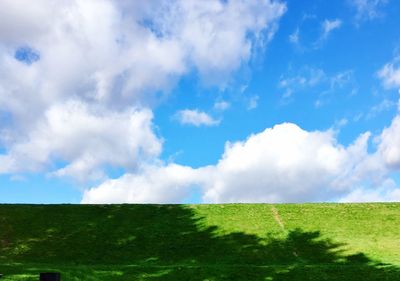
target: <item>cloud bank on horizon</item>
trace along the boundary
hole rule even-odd
[[[80,194],[82,203],[282,202],[351,201],[400,201],[400,105],[398,93],[400,86],[400,65],[395,46],[386,57],[379,57],[364,75],[377,81],[374,85],[364,85],[358,73],[363,71],[345,65],[331,69],[326,65],[335,65],[335,59],[321,59],[320,55],[347,26],[349,32],[358,32],[366,21],[376,24],[390,17],[383,12],[390,2],[369,0],[344,2],[349,19],[342,15],[311,15],[304,12],[297,22],[290,23],[291,10],[301,10],[292,3],[276,0],[252,1],[186,0],[116,1],[105,0],[67,1],[40,0],[34,2],[7,0],[0,2],[0,155],[0,193],[18,201],[17,193],[6,185],[15,178],[37,175],[66,182]],[[304,127],[300,124],[324,118],[325,112],[339,112],[340,105],[333,105],[339,99],[354,105],[367,98],[372,104],[361,111],[348,111],[339,126],[336,118]],[[346,142],[341,139],[342,126],[359,126],[357,133],[349,133]],[[265,122],[267,113],[277,107],[284,118]],[[283,112],[297,112],[306,102],[311,106],[308,113],[285,117]],[[194,157],[181,159],[179,154],[182,150],[185,155],[200,153],[205,161],[198,165]],[[222,152],[207,146],[207,139],[216,140],[215,146],[225,147]],[[314,32],[308,31],[309,23],[319,28]],[[388,34],[388,38],[400,39],[400,34]],[[384,120],[378,117],[388,112],[392,114]],[[32,180],[25,180],[25,185],[38,185]],[[289,55],[280,63],[279,53]],[[275,84],[267,90],[260,84]],[[373,92],[369,99],[365,88]],[[60,193],[58,201],[67,200]],[[358,67],[365,69],[361,58]],[[300,64],[289,56],[297,56]],[[365,126],[358,125],[364,119]]]

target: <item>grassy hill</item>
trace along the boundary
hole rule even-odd
[[[400,280],[400,203],[382,204],[278,204],[168,205],[0,205],[0,273],[4,274],[3,280],[38,280],[38,271],[61,271],[63,281],[76,280],[104,281],[151,280],[175,281],[184,280],[252,280]]]

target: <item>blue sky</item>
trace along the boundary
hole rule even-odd
[[[400,81],[400,7],[395,1],[365,0],[321,1],[150,1],[144,4],[139,2],[87,1],[57,4],[45,0],[24,6],[18,1],[4,1],[0,8],[0,59],[0,203],[21,203],[167,203],[369,201],[400,201],[400,120],[399,105]],[[58,14],[61,7],[70,13]]]

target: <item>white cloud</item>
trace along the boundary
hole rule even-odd
[[[181,124],[188,125],[192,125],[197,127],[202,126],[214,126],[219,124],[221,120],[217,120],[212,117],[206,113],[195,109],[193,110],[185,109],[177,112],[174,116]]]
[[[227,110],[230,106],[230,103],[226,101],[221,100],[223,101],[218,101],[214,103],[214,109],[219,111],[223,111]]]
[[[362,171],[358,164],[367,158],[366,147],[368,135],[362,136],[352,145],[346,148],[337,144],[332,131],[320,132],[307,132],[293,124],[285,123],[266,130],[258,134],[250,136],[246,141],[227,144],[224,154],[219,162],[213,169],[211,175],[205,185],[204,201],[209,202],[290,202],[323,201],[347,192],[356,180],[353,175]]]
[[[375,117],[379,114],[385,111],[387,111],[395,107],[396,107],[397,103],[391,100],[385,98],[379,103],[371,107],[371,108],[368,113],[365,117],[367,120],[371,119]]]
[[[256,39],[264,39],[269,40],[276,30],[276,21],[283,15],[286,10],[286,6],[279,2],[250,0],[252,1],[190,1],[184,0],[179,2],[178,6],[171,8],[166,17],[168,19],[160,24],[167,34],[176,34],[184,43],[185,48],[191,51],[190,60],[195,64],[205,80],[213,82],[216,79],[223,79],[235,69],[239,67],[242,61],[247,61],[250,57],[252,47],[256,46],[249,38],[248,33],[251,31]],[[176,18],[180,18],[180,22],[176,23]]]
[[[345,127],[348,123],[349,122],[348,119],[344,118],[340,118],[342,119],[335,121],[334,125],[333,126],[334,129],[339,130],[341,129],[339,128]]]
[[[55,19],[60,13],[55,6],[56,2],[51,3],[50,1],[44,0],[39,0],[34,3],[21,0],[5,0],[0,2],[0,18],[2,19],[2,23],[0,26],[0,37],[3,42],[12,43],[16,43],[20,42],[22,38],[27,39],[32,39],[44,32],[47,32],[50,27],[51,27],[49,22]]]
[[[381,12],[380,10],[390,1],[388,0],[349,0],[350,5],[352,5],[356,10],[356,20],[371,20],[380,16],[381,16]]]
[[[393,189],[387,190],[371,190],[365,191],[365,190],[361,188],[362,189],[358,189],[341,199],[339,202],[344,203],[377,202],[399,202],[400,200],[400,188]]]
[[[323,70],[321,69],[309,67],[304,67],[299,70],[297,75],[291,76],[282,76],[279,82],[278,87],[285,89],[291,89],[296,90],[301,89],[305,89],[316,86],[326,80],[327,76]]]
[[[342,23],[343,22],[339,19],[331,20],[327,20],[327,19],[323,22],[322,27],[322,32],[321,39],[323,40],[327,38],[332,31],[341,27]]]
[[[299,29],[300,28],[296,28],[296,29],[293,33],[289,35],[289,41],[294,44],[298,44],[300,40]]]
[[[358,187],[368,181],[370,187],[381,186],[385,179],[387,171],[379,154],[368,154],[368,147],[369,133],[363,134],[352,144],[346,147],[338,144],[333,130],[308,132],[293,124],[285,123],[268,129],[260,133],[249,136],[247,140],[226,144],[225,151],[217,164],[195,169],[174,164],[147,167],[144,172],[136,174],[128,174],[118,179],[108,181],[98,187],[94,187],[86,192],[82,202],[89,203],[133,202],[181,202],[190,195],[193,185],[202,190],[202,202],[214,203],[221,202],[295,202],[328,201],[336,199],[351,201],[357,197],[362,198],[360,194],[367,191]],[[398,193],[397,189],[391,188],[391,192],[386,192],[384,200],[395,200]],[[173,169],[170,176],[168,170]]]
[[[259,97],[258,95],[254,95],[249,98],[247,106],[247,110],[252,110],[256,108],[257,108],[258,104]]]
[[[71,101],[65,104],[55,105],[45,112],[43,120],[39,120],[25,136],[10,136],[8,153],[0,156],[0,173],[8,173],[29,171],[30,172],[39,172],[51,169],[54,174],[60,176],[71,176],[80,180],[91,179],[103,178],[105,166],[122,167],[129,170],[134,168],[147,160],[150,160],[159,155],[162,143],[152,131],[152,114],[150,110],[142,109],[138,110],[132,109],[121,112],[114,112],[100,108],[96,109],[90,108],[85,104],[77,101]],[[67,163],[64,167],[54,169],[51,163],[55,161],[59,161]]]
[[[339,200],[339,202],[347,203],[352,202],[396,202],[400,201],[400,188],[398,188],[393,180],[389,179],[382,183],[384,184],[380,187],[372,189],[359,188],[353,191],[349,194]]]
[[[321,24],[321,31],[319,36],[311,45],[313,49],[317,49],[321,48],[330,35],[333,31],[339,29],[342,25],[342,20],[338,19],[328,20],[330,19],[325,19]]]
[[[347,91],[349,95],[353,95],[356,90],[356,86],[354,78],[354,74],[352,70],[347,70],[329,75],[323,69],[305,66],[296,70],[290,69],[287,75],[282,75],[278,84],[278,87],[283,90],[282,98],[285,103],[294,99],[296,94],[302,93],[315,94],[317,98],[314,106],[319,107],[329,102],[332,97],[339,92],[342,93]]]
[[[397,116],[394,117],[389,127],[385,128],[382,132],[376,139],[378,146],[378,151],[387,166],[391,169],[400,170],[400,98],[397,104],[398,109]],[[383,80],[383,83],[386,88],[400,87],[400,70],[396,64],[399,60],[399,58],[395,58],[392,62],[385,65],[378,73],[379,77]],[[383,110],[396,104],[393,102],[386,102],[376,109]]]
[[[118,1],[104,0],[70,1],[39,0],[32,4],[22,0],[0,1],[0,112],[10,115],[11,122],[0,125],[2,136],[0,145],[7,150],[0,157],[0,173],[8,173],[41,170],[66,162],[64,169],[54,171],[58,175],[72,175],[80,179],[86,174],[95,178],[102,175],[102,166],[113,165],[120,167],[131,167],[158,155],[161,141],[153,134],[150,108],[156,103],[157,93],[167,94],[182,76],[194,71],[207,83],[222,86],[229,80],[230,74],[248,62],[254,49],[264,45],[271,39],[286,8],[285,4],[277,1],[232,1],[224,2],[216,0],[203,1],[185,0],[165,1]],[[37,59],[29,63],[15,56],[20,49],[33,50]]]
[[[393,120],[390,126],[384,129],[382,133],[378,138],[379,144],[378,148],[379,152],[382,156],[386,164],[390,167],[394,169],[400,170],[400,114],[393,119]]]
[[[302,51],[313,50],[321,48],[323,44],[328,38],[333,31],[339,29],[343,25],[343,21],[337,18],[335,19],[326,19],[323,21],[321,23],[316,15],[307,14],[302,17],[300,22],[297,26],[295,30],[290,34],[288,38],[290,43],[292,43],[298,50]],[[310,30],[308,25],[315,26],[319,26],[320,32],[315,33],[311,38],[309,33],[307,36],[302,37],[302,30],[305,29]],[[303,26],[307,25],[308,27]]]
[[[378,77],[382,80],[384,87],[388,89],[393,88],[400,88],[400,57],[396,57],[393,61],[386,64],[378,71]]]
[[[170,164],[165,166],[146,166],[137,174],[126,174],[119,179],[107,180],[99,186],[85,191],[83,196],[82,203],[161,203],[181,203],[184,199],[190,195],[190,187],[195,185],[198,176],[196,171],[192,168],[174,164]]]

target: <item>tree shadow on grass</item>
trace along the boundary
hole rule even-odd
[[[197,280],[352,280],[400,280],[400,269],[394,266],[383,265],[371,260],[363,254],[347,255],[342,251],[344,245],[321,237],[320,232],[307,232],[297,229],[289,232],[280,238],[272,235],[265,239],[240,232],[219,235],[217,226],[205,226],[202,219],[189,206],[175,205],[112,205],[84,206],[66,205],[34,206],[30,205],[2,206],[0,208],[0,263],[18,263],[18,265],[0,268],[12,272],[20,270],[30,273],[48,269],[59,270],[70,280],[141,280],[162,281]]]

